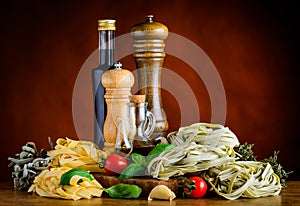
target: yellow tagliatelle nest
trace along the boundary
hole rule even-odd
[[[101,150],[92,142],[86,141],[82,141],[72,140],[68,138],[57,138],[55,149],[48,152],[48,156],[52,157],[53,159],[48,166],[59,167],[81,168],[92,172],[99,172],[104,171],[99,166],[98,162],[103,158],[107,157],[109,153]]]
[[[101,197],[103,192],[102,187],[95,179],[93,180],[75,175],[70,179],[70,185],[60,185],[60,179],[62,175],[71,169],[66,167],[62,167],[58,168],[52,168],[49,170],[45,170],[40,173],[35,179],[33,183],[27,192],[36,192],[39,196],[58,198],[78,200],[82,198],[90,198],[94,196],[97,197]],[[83,181],[77,181],[81,179]]]

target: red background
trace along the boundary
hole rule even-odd
[[[272,155],[274,150],[280,150],[279,158],[287,171],[294,171],[289,178],[300,180],[299,151],[298,145],[299,101],[295,99],[299,93],[299,55],[299,37],[296,30],[299,26],[296,20],[296,4],[273,1],[164,1],[139,0],[117,1],[14,1],[1,3],[1,57],[0,81],[1,99],[0,103],[1,113],[1,180],[10,180],[11,168],[7,168],[8,163],[7,158],[19,152],[24,144],[29,141],[34,141],[39,148],[49,149],[47,141],[48,135],[54,141],[59,137],[77,138],[72,117],[72,94],[76,78],[82,65],[98,45],[97,20],[101,18],[113,18],[117,20],[116,36],[128,33],[134,24],[144,21],[144,15],[153,14],[156,20],[168,26],[169,30],[190,40],[203,49],[215,65],[223,81],[227,100],[227,111],[226,126],[236,133],[241,143],[246,141],[255,144],[254,149],[259,159]],[[182,77],[190,85],[198,101],[202,122],[209,122],[211,117],[211,107],[208,94],[202,81],[186,63],[167,55],[164,65]],[[169,92],[163,90],[163,102],[170,126],[170,131],[178,129],[180,125],[180,117],[178,104]],[[132,56],[127,56],[122,62],[125,68],[134,69],[135,65]]]

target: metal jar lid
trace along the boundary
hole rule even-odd
[[[117,21],[113,19],[100,19],[102,20],[98,20],[98,31],[105,30],[111,30],[115,31],[116,29],[115,22]]]

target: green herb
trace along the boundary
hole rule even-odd
[[[146,166],[146,160],[145,156],[142,155],[137,153],[132,153],[131,156],[133,162],[140,165],[145,166]]]
[[[135,163],[132,163],[130,164],[124,169],[119,177],[120,180],[137,176],[144,176],[145,174],[145,166]]]
[[[103,190],[112,198],[119,198],[117,199],[124,198],[138,198],[140,195],[142,191],[142,190],[139,186],[135,185],[125,184],[122,183],[115,185]]]
[[[170,150],[171,149],[175,147],[175,145],[171,144],[158,144],[156,147],[151,150],[147,157],[147,163],[148,163],[153,159],[158,156],[164,151]]]
[[[286,185],[285,183],[289,173],[291,173],[292,172],[287,173],[283,168],[282,164],[279,163],[277,159],[278,159],[278,155],[279,151],[275,151],[274,154],[275,155],[260,161],[264,162],[269,163],[272,167],[275,174],[277,174],[280,179],[280,184],[281,182],[282,187],[286,187]],[[257,161],[256,157],[252,149],[254,145],[255,144],[248,144],[246,141],[245,143],[240,145],[237,149],[237,152],[236,157],[239,158],[238,161]]]
[[[102,189],[112,198],[138,198],[143,190],[141,188],[135,185],[127,184],[120,183],[120,184],[115,185],[108,188],[100,188]],[[60,185],[68,185],[70,184],[70,180],[74,175],[78,175],[84,178],[87,178],[91,180],[94,180],[93,176],[87,171],[83,169],[79,168],[73,168],[62,175],[60,181]],[[81,179],[80,178],[79,182],[83,180]]]
[[[246,141],[245,143],[240,145],[237,150],[237,153],[241,156],[238,156],[240,162],[241,161],[256,161],[256,156],[254,156],[254,151],[253,153],[252,149],[254,145],[255,144],[248,144]]]
[[[278,155],[279,151],[274,151],[274,155],[269,157],[270,158],[265,158],[265,159],[261,161],[266,162],[268,162],[272,167],[274,171],[278,176],[280,179],[281,185],[284,187],[286,187],[286,180],[288,177],[288,173],[284,170],[282,165],[279,163],[277,159],[278,159]]]
[[[83,169],[79,168],[74,168],[70,170],[63,174],[60,179],[60,185],[68,185],[70,184],[70,180],[74,175],[78,175],[82,177],[87,178],[91,180],[95,180],[94,179],[91,174],[87,171]],[[79,182],[82,182],[82,179],[80,179]]]
[[[124,169],[119,177],[120,180],[137,176],[144,176],[146,173],[147,166],[152,159],[158,156],[164,151],[171,149],[175,147],[173,144],[159,144],[154,148],[153,148],[147,156],[144,156],[140,154],[136,153],[132,153],[131,156],[133,163],[130,164]]]

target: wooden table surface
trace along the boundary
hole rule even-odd
[[[287,188],[283,189],[280,195],[276,196],[253,199],[240,199],[231,201],[220,198],[204,198],[195,200],[193,199],[185,199],[179,198],[175,199],[171,202],[167,201],[153,200],[155,201],[149,201],[145,199],[121,199],[101,198],[83,199],[75,201],[41,197],[36,194],[28,193],[25,191],[14,191],[11,182],[0,182],[0,206],[9,205],[22,205],[26,206],[31,205],[45,206],[62,205],[98,205],[96,206],[104,205],[111,206],[109,205],[131,206],[138,205],[161,206],[165,206],[186,205],[193,206],[191,205],[204,206],[208,205],[210,206],[223,205],[234,206],[238,205],[239,206],[245,205],[249,206],[254,205],[274,206],[293,205],[300,205],[300,181],[287,181]]]

